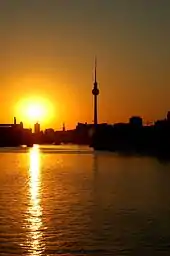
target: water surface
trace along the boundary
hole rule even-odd
[[[32,149],[22,148],[0,148],[0,255],[108,255],[170,255],[170,165],[159,163],[155,158],[118,156],[111,153],[95,153],[87,147],[69,146],[46,146],[40,147],[36,146]]]

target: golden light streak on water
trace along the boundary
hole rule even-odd
[[[34,147],[30,149],[30,170],[29,168],[30,176],[29,182],[30,192],[30,200],[28,212],[29,212],[29,220],[28,218],[29,224],[29,237],[28,241],[31,255],[41,255],[44,248],[43,249],[42,236],[42,218],[41,197],[41,180],[40,159],[40,152],[39,147],[38,145],[34,145]]]

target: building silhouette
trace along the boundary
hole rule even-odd
[[[10,147],[23,145],[32,146],[32,133],[30,129],[25,129],[23,125],[23,122],[17,123],[16,117],[14,117],[14,119],[13,123],[1,124],[0,125],[0,147]]]
[[[141,117],[137,116],[132,116],[129,120],[129,124],[133,125],[131,126],[142,127],[143,123],[143,121]]]
[[[167,121],[170,122],[170,111],[168,111],[167,116]]]
[[[65,123],[63,123],[63,126],[62,131],[65,132],[66,130]]]
[[[92,90],[92,93],[94,97],[94,126],[97,126],[98,122],[98,113],[97,102],[97,98],[99,94],[99,92],[97,80],[97,75],[96,71],[97,65],[97,61],[95,57],[95,73],[94,82],[94,86]]]
[[[38,122],[34,124],[34,132],[35,134],[39,134],[40,132],[40,124]]]
[[[4,130],[8,128],[23,129],[23,124],[21,121],[20,124],[17,124],[16,117],[14,117],[13,121],[14,119],[13,123],[4,124],[0,124],[0,130]]]

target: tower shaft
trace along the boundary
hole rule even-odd
[[[94,125],[97,126],[98,122],[98,117],[97,104],[97,95],[94,95]]]

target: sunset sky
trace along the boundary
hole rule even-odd
[[[43,122],[43,127],[53,127],[60,130],[64,121],[67,128],[74,128],[77,122],[92,122],[93,118],[92,100],[93,72],[94,56],[97,55],[98,63],[97,73],[100,91],[99,100],[99,122],[112,122],[127,121],[130,115],[140,115],[147,121],[164,117],[170,108],[170,0],[164,0],[32,0],[0,0],[0,99],[1,103],[0,122],[12,122],[14,115],[23,120],[26,126],[31,125],[26,116],[22,115],[24,109],[18,111],[19,102],[32,98],[40,98],[50,103],[49,114]]]

